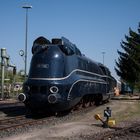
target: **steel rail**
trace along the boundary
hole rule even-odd
[[[5,130],[6,130],[18,127],[24,127],[26,125],[40,124],[44,122],[46,120],[44,119],[39,119],[35,120],[31,119],[27,119],[25,116],[17,116],[19,117],[15,117],[7,119],[0,120],[0,131]]]

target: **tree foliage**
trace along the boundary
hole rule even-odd
[[[129,30],[129,35],[125,35],[125,41],[122,41],[121,44],[120,44],[123,51],[122,52],[118,50],[119,57],[117,62],[116,60],[116,65],[115,70],[118,76],[124,81],[128,83],[132,86],[137,86],[140,90],[140,24],[139,24],[137,33],[136,31],[135,33],[130,27]]]

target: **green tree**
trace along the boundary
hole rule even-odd
[[[119,57],[117,62],[116,60],[116,65],[115,70],[118,76],[124,81],[128,83],[133,87],[136,86],[140,89],[140,25],[139,23],[138,29],[138,33],[133,31],[130,27],[129,30],[129,35],[126,35],[125,38],[126,41],[122,41],[121,43],[121,47],[123,50],[123,52],[122,52],[118,50]]]

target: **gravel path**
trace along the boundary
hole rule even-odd
[[[68,116],[57,118],[53,123],[49,124],[45,124],[42,126],[37,126],[37,128],[31,128],[26,131],[20,132],[13,135],[12,136],[3,138],[2,140],[89,140],[102,138],[105,134],[110,133],[112,133],[112,137],[108,138],[111,140],[118,140],[126,138],[136,139],[140,137],[139,132],[140,134],[139,130],[133,130],[135,135],[130,134],[133,133],[128,131],[127,131],[122,134],[123,132],[120,133],[120,137],[118,136],[119,132],[114,129],[106,128],[102,128],[102,126],[101,122],[94,119],[94,115],[98,113],[98,115],[99,113],[104,120],[103,113],[104,109],[109,106],[112,110],[112,118],[116,119],[116,124],[115,129],[120,128],[129,127],[135,123],[140,124],[140,109],[139,111],[140,106],[140,102],[139,100],[135,101],[119,101],[113,100],[109,103],[103,105],[96,108],[92,108],[92,107],[83,111],[76,113],[69,114]]]

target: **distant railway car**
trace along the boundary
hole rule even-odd
[[[121,82],[121,94],[131,94],[129,93],[133,94],[133,89],[129,84],[125,82]]]
[[[44,111],[56,112],[69,110],[78,104],[82,104],[83,107],[90,103],[91,104],[93,103],[98,104],[104,100],[108,100],[116,85],[116,81],[111,75],[109,69],[102,64],[94,61],[81,54],[80,50],[73,44],[67,39],[63,37],[60,39],[52,39],[51,43],[50,41],[43,37],[39,37],[34,41],[32,49],[32,54],[33,54],[32,58],[28,77],[23,87],[24,93],[19,94],[19,100],[25,103],[26,107],[35,112],[40,111]]]

